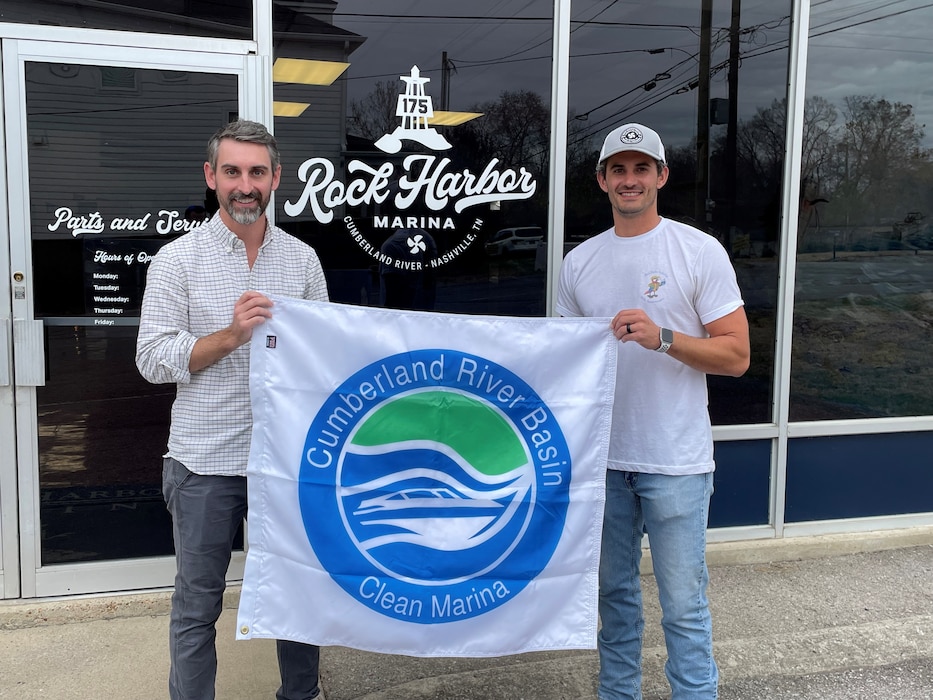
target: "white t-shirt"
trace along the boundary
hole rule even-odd
[[[656,228],[637,237],[621,238],[610,229],[576,247],[562,261],[556,310],[563,316],[612,317],[621,309],[642,308],[657,325],[696,337],[708,337],[703,325],[727,315],[743,305],[734,270],[724,248],[715,238],[687,225],[663,218]],[[665,354],[654,352],[632,342],[620,343],[608,468],[627,471],[676,475],[704,473],[714,470],[712,435],[709,416],[706,375]]]

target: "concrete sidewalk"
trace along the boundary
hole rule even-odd
[[[933,527],[879,533],[710,544],[711,599],[722,700],[845,700],[850,699],[929,700],[933,686]],[[166,697],[168,592],[69,600],[0,603],[0,698],[75,700],[110,698],[149,700]],[[594,697],[598,662],[594,651],[539,653],[491,659],[424,659],[367,653],[343,648],[322,650],[323,687],[329,700],[567,700]],[[272,700],[277,683],[274,643],[268,640],[234,641],[237,589],[230,590],[218,630],[218,700]],[[646,611],[645,652],[645,700],[670,697],[663,671],[665,655],[653,576],[644,575]]]

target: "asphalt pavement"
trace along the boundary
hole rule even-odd
[[[715,649],[721,675],[720,700],[929,700],[933,695],[933,527],[883,532],[710,544],[709,552]],[[20,700],[121,698],[146,700],[166,697],[168,590],[126,595],[0,603],[0,697]],[[571,700],[594,697],[598,664],[595,651],[547,652],[486,659],[426,659],[361,652],[344,648],[322,650],[322,685],[329,700]],[[234,641],[237,587],[230,587],[218,630],[217,700],[272,700],[277,683],[274,642],[266,640]],[[663,672],[665,656],[656,591],[648,558],[643,578],[646,607],[644,700],[661,700],[671,697]]]

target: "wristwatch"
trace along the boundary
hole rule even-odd
[[[660,330],[660,345],[656,350],[657,352],[666,353],[672,345],[674,339],[673,330],[661,327]]]

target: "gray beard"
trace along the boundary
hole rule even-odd
[[[224,204],[224,208],[234,221],[241,225],[250,225],[256,222],[263,214],[269,202],[263,202],[261,198],[257,198],[257,208],[250,210],[246,210],[235,207],[231,201],[227,200]]]
[[[236,222],[242,225],[250,225],[256,222],[262,215],[264,210],[258,206],[256,209],[250,211],[239,209],[232,209],[227,211]]]

